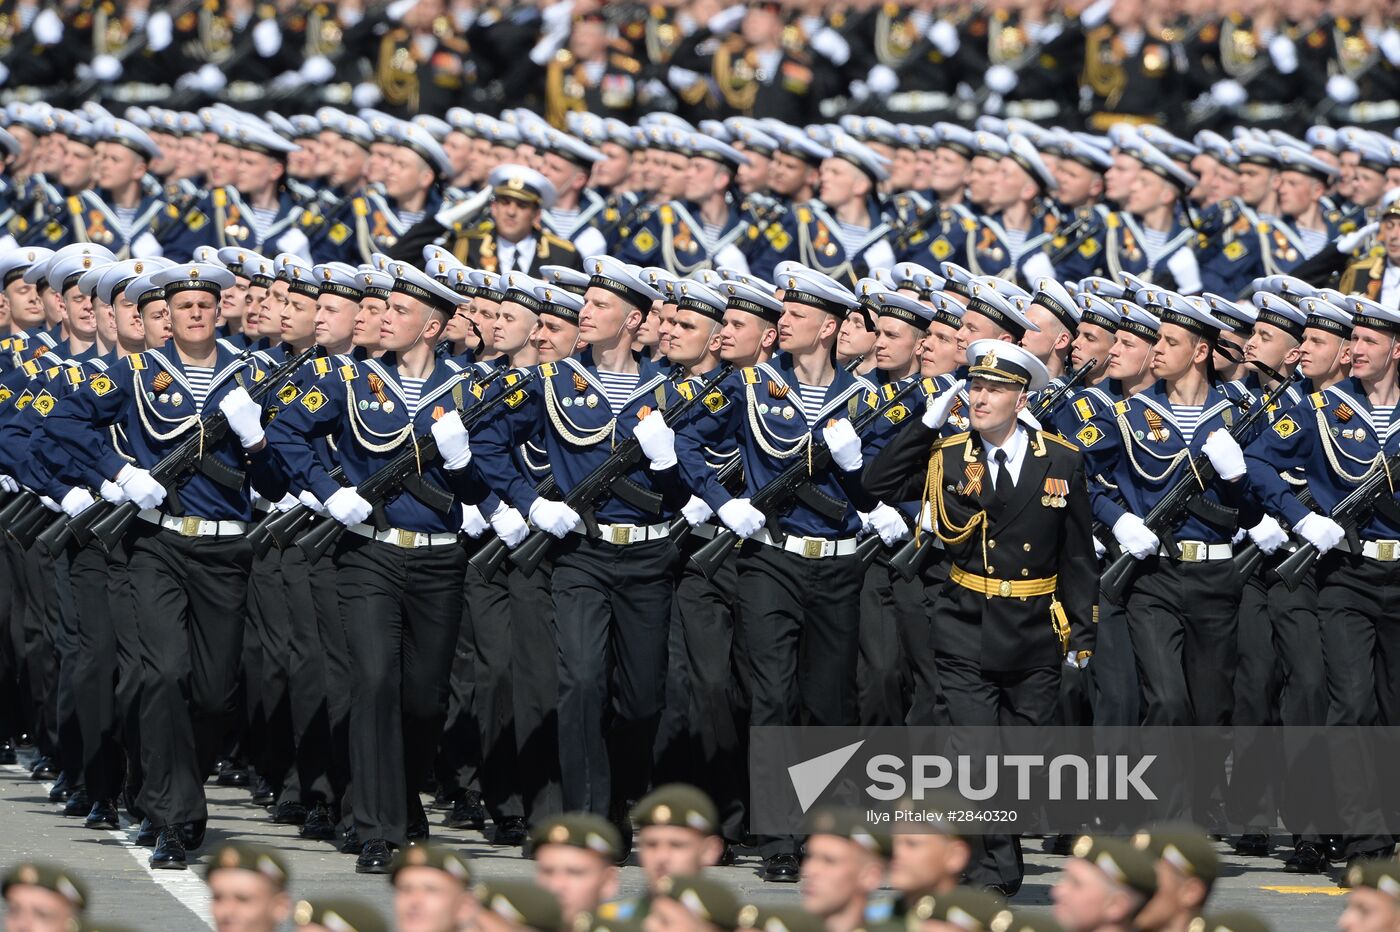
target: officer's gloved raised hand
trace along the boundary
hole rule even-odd
[[[921,419],[923,424],[931,429],[937,430],[943,427],[958,399],[958,394],[965,386],[966,380],[960,379],[939,394],[930,397],[926,405],[926,409]]]
[[[866,517],[866,525],[877,534],[885,545],[890,546],[909,535],[909,529],[902,514],[896,508],[880,502]]]
[[[1141,560],[1158,552],[1161,543],[1158,538],[1136,514],[1125,513],[1113,524],[1112,531],[1120,546],[1136,559]]]
[[[714,513],[713,509],[702,499],[697,496],[692,496],[680,509],[682,515],[691,526],[697,526],[707,521]]]
[[[860,469],[863,464],[862,443],[860,438],[849,421],[842,419],[822,429],[822,437],[828,448],[834,463],[844,472],[850,472]]]
[[[1316,513],[1310,513],[1294,525],[1293,531],[1316,548],[1319,554],[1324,554],[1338,545],[1345,537],[1345,530],[1334,520],[1328,516]]]
[[[1375,235],[1379,227],[1378,222],[1372,222],[1350,233],[1345,234],[1337,238],[1335,245],[1338,251],[1344,254],[1350,253],[1356,250],[1365,242]]]
[[[1272,554],[1287,542],[1289,536],[1274,517],[1266,514],[1257,525],[1248,529],[1248,535],[1264,554]]]
[[[747,497],[740,499],[732,499],[719,507],[717,514],[721,521],[741,539],[746,539],[757,533],[767,523],[763,512],[753,506]]]
[[[576,527],[581,519],[579,514],[564,502],[555,501],[541,497],[532,504],[529,511],[529,521],[536,527],[558,538],[563,538]]]
[[[219,403],[219,409],[224,415],[230,427],[238,437],[244,449],[251,449],[260,445],[266,439],[262,424],[262,409],[250,396],[245,389],[240,386],[235,388],[222,398]]]
[[[487,520],[482,514],[479,508],[474,505],[463,505],[463,520],[460,529],[471,539],[479,538],[487,529],[489,525]]]
[[[365,523],[373,511],[373,506],[359,494],[354,486],[339,489],[325,501],[326,511],[333,519],[348,527]]]
[[[115,480],[122,489],[128,499],[142,509],[147,510],[157,508],[166,498],[166,489],[153,478],[148,470],[127,464],[122,467]]]
[[[677,461],[674,447],[675,435],[674,430],[667,425],[661,412],[653,411],[639,421],[634,430],[634,435],[653,470],[664,470],[676,465]]]
[[[519,545],[529,534],[529,527],[524,518],[516,509],[502,502],[491,514],[489,520],[492,528],[509,549]]]
[[[1226,481],[1232,481],[1243,476],[1246,470],[1243,452],[1238,443],[1226,430],[1216,430],[1208,436],[1202,448],[1218,475]]]
[[[461,470],[467,466],[471,458],[468,432],[465,427],[458,412],[454,409],[446,413],[435,421],[430,429],[437,444],[439,454],[443,461],[444,468],[451,471]]]

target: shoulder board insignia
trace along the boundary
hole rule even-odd
[[[747,367],[742,370],[742,378],[745,383],[751,385],[757,384],[760,380],[759,374],[756,368],[752,367]]]
[[[309,412],[314,413],[324,406],[328,399],[320,389],[314,389],[302,397],[301,403]]]
[[[479,400],[484,397],[484,387],[479,383],[472,383],[469,390],[472,395]]]
[[[1129,403],[1124,399],[1114,403],[1114,408],[1113,408],[1115,416],[1123,416],[1129,409]]]
[[[668,225],[674,224],[675,220],[675,216],[673,208],[668,203],[660,208],[660,218],[663,224]]]
[[[1263,234],[1268,234],[1271,229],[1270,224],[1264,221],[1261,221],[1255,225],[1258,233]]]
[[[519,381],[520,377],[518,373],[514,372],[508,372],[504,377],[504,381],[506,385],[514,385]],[[554,364],[546,364],[550,366]]]
[[[116,387],[109,377],[104,374],[93,377],[88,383],[93,392],[100,397],[105,395],[113,390]]]
[[[252,376],[254,383],[261,382],[266,377],[267,373],[259,368],[255,366],[252,373]]]
[[[134,354],[126,358],[128,358],[132,371],[141,371],[146,368],[146,364],[143,354]]]
[[[708,394],[702,399],[702,403],[711,413],[715,413],[721,410],[728,404],[728,400],[719,389],[715,389]]]
[[[798,216],[799,222],[806,224],[811,223],[813,219],[813,215],[810,209],[805,207],[803,207],[798,209]]]
[[[1082,397],[1075,400],[1073,407],[1077,415],[1082,421],[1086,421],[1092,418],[1094,413],[1093,405],[1090,399],[1086,397]]]
[[[174,218],[179,216],[179,206],[171,202],[166,208],[166,213],[169,217]]]
[[[47,416],[52,410],[56,403],[54,397],[43,390],[39,395],[35,397],[33,404],[35,410],[42,416]]]
[[[313,360],[313,370],[319,376],[324,376],[330,371],[331,361],[328,357],[321,357]]]
[[[514,391],[505,398],[505,402],[508,407],[512,409],[518,408],[526,400],[527,394],[524,388],[519,388]]]
[[[278,399],[284,404],[288,404],[295,400],[299,394],[299,389],[293,384],[289,383],[278,392]]]
[[[879,393],[874,390],[864,393],[863,398],[865,405],[873,409],[878,407],[879,403]],[[853,405],[852,412],[856,409]]]
[[[970,439],[970,433],[963,432],[940,439],[935,444],[935,449],[941,449],[965,444]]]
[[[1078,452],[1078,448],[1057,434],[1049,431],[1040,431],[1039,434],[1042,440],[1047,440],[1058,444],[1070,450]]]
[[[932,377],[924,377],[921,381],[921,386],[926,395],[933,395],[937,393],[937,384]]]
[[[357,368],[352,364],[341,365],[339,369],[340,376],[345,383],[350,383],[357,377]]]
[[[69,385],[77,385],[84,381],[85,377],[83,370],[77,367],[70,367],[66,373]]]
[[[972,217],[962,217],[961,224],[966,232],[974,232],[977,228],[977,220]]]
[[[46,379],[51,380],[59,373],[61,367],[55,366],[46,369],[44,374]]]
[[[908,416],[908,409],[903,403],[894,405],[884,412],[884,415],[891,423],[898,424]]]
[[[1101,440],[1103,436],[1102,431],[1095,425],[1091,423],[1087,423],[1075,434],[1076,438],[1083,447],[1091,447]]]
[[[1322,409],[1326,407],[1328,403],[1325,393],[1319,391],[1311,394],[1309,399],[1314,409]]]
[[[676,385],[676,389],[681,396],[688,401],[693,400],[694,396],[694,386],[687,382],[683,382]]]
[[[75,214],[80,214],[82,211],[82,207],[80,199],[76,196],[71,196],[67,198],[67,204],[71,212]]]
[[[1115,229],[1120,226],[1121,220],[1116,213],[1110,213],[1105,219],[1107,227],[1111,229]]]
[[[221,188],[216,188],[213,192],[213,203],[218,207],[222,208],[227,206],[227,193]]]
[[[362,197],[357,197],[352,203],[353,210],[356,215],[362,217],[368,216],[369,212],[369,207],[367,201]]]
[[[888,383],[881,387],[881,393],[885,401],[891,401],[898,394],[899,388],[893,383]]]
[[[19,395],[16,399],[15,404],[17,410],[22,410],[32,402],[34,397],[31,391],[26,390]]]
[[[1273,423],[1272,428],[1278,436],[1285,439],[1292,435],[1298,429],[1298,425],[1294,422],[1290,416],[1286,416]]]
[[[539,365],[539,374],[544,378],[553,378],[557,373],[557,364],[550,362]]]
[[[37,362],[33,360],[31,360],[24,363],[23,368],[26,374],[32,378],[37,376],[39,372],[39,366]]]

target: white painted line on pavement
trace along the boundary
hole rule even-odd
[[[125,830],[103,829],[106,834],[120,843],[152,881],[195,916],[202,927],[212,929],[213,925],[210,919],[210,898],[208,888],[202,879],[193,870],[158,870],[150,867],[148,850],[134,844],[132,840],[134,834]],[[29,772],[21,765],[0,765],[0,770],[28,778]],[[52,789],[52,782],[34,782],[42,787],[46,795]]]

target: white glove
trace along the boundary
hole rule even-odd
[[[829,27],[825,27],[810,35],[808,43],[811,48],[823,56],[830,62],[838,67],[843,67],[849,59],[851,50],[848,42],[838,33]]]
[[[437,444],[439,454],[443,461],[445,469],[454,471],[465,468],[470,461],[471,455],[468,433],[457,411],[453,409],[434,422],[431,428],[431,432]]]
[[[865,83],[871,93],[882,96],[888,95],[894,92],[899,87],[899,78],[892,68],[883,64],[875,64],[869,71],[865,79]]]
[[[927,38],[946,58],[954,55],[960,46],[960,40],[956,28],[946,20],[939,19],[931,24],[927,33]]]
[[[667,72],[667,80],[672,87],[678,91],[685,92],[689,90],[702,80],[701,75],[694,71],[676,66],[670,66]]]
[[[315,495],[308,490],[303,490],[297,494],[297,501],[314,513],[320,516],[326,516],[328,513],[325,507]]]
[[[994,116],[1000,113],[1004,104],[1004,98],[999,94],[991,93],[984,99],[982,108],[985,113]]]
[[[252,32],[252,38],[255,49],[261,58],[270,58],[276,55],[282,46],[282,34],[274,18],[264,18],[254,26]]]
[[[1115,0],[1096,0],[1079,12],[1079,23],[1086,29],[1095,29],[1106,19],[1109,12],[1114,4]]]
[[[325,502],[325,508],[331,517],[347,527],[365,523],[373,511],[373,506],[359,494],[354,486],[337,489]]]
[[[100,495],[106,501],[113,504],[120,504],[126,501],[127,497],[122,487],[115,482],[108,480],[104,480],[100,488]]]
[[[475,539],[480,537],[487,530],[489,524],[476,505],[463,505],[463,520],[460,528],[470,538]]]
[[[1113,525],[1112,532],[1122,548],[1136,559],[1140,560],[1157,553],[1160,547],[1159,539],[1138,516],[1131,513],[1125,513]]]
[[[94,57],[91,64],[92,75],[100,81],[110,83],[119,79],[123,71],[123,67],[121,63],[116,57],[109,54],[102,54]]]
[[[753,506],[747,498],[732,499],[719,507],[717,514],[721,521],[741,539],[747,539],[755,534],[765,526],[766,520],[762,512]]]
[[[163,256],[163,247],[151,232],[147,231],[142,233],[132,242],[130,251],[134,258],[150,258]]]
[[[578,525],[581,519],[579,514],[565,503],[540,497],[529,508],[529,521],[536,527],[558,538],[563,538]]]
[[[196,73],[196,87],[207,94],[212,96],[222,90],[227,85],[227,77],[219,67],[212,63],[205,63]]]
[[[317,55],[305,60],[297,73],[308,83],[317,84],[323,84],[331,80],[335,73],[335,67],[325,56]]]
[[[418,0],[396,0],[385,7],[384,12],[387,18],[395,22],[401,21],[404,17],[413,7],[417,5]]]
[[[121,488],[127,499],[134,503],[142,510],[154,509],[163,502],[167,494],[165,488],[153,478],[148,470],[125,464],[119,472],[115,480]]]
[[[96,502],[94,498],[88,490],[78,487],[74,487],[67,492],[60,503],[62,511],[71,518],[75,517]]]
[[[1101,542],[1097,536],[1091,536],[1095,552],[1096,558],[1103,558],[1107,552],[1105,546],[1102,541]]]
[[[1359,88],[1355,80],[1346,75],[1338,74],[1329,78],[1326,85],[1326,93],[1328,97],[1343,105],[1350,104],[1356,100],[1359,95]]]
[[[1223,108],[1232,108],[1240,106],[1247,101],[1248,97],[1247,93],[1241,84],[1233,79],[1225,79],[1215,82],[1210,89],[1210,95],[1214,103]]]
[[[835,464],[844,472],[850,472],[859,469],[863,464],[862,445],[861,440],[848,420],[842,419],[822,429],[822,439],[826,443]]]
[[[275,92],[291,92],[305,86],[308,82],[298,71],[288,70],[274,78],[270,85],[270,89]]]
[[[1018,77],[1015,71],[1005,65],[995,64],[988,68],[984,75],[984,84],[992,91],[1003,96],[1011,92],[1016,86],[1018,82]]]
[[[661,412],[655,410],[639,421],[634,430],[634,435],[653,470],[664,470],[676,465],[677,461],[674,447],[675,435],[674,430],[667,425]]]
[[[151,14],[147,21],[146,26],[147,47],[153,52],[160,52],[167,48],[173,40],[173,20],[169,13],[163,9]]]
[[[40,497],[41,504],[43,504],[45,508],[53,512],[57,513],[62,511],[62,506],[50,497],[45,495]]]
[[[881,502],[867,515],[867,525],[874,530],[884,544],[891,545],[909,536],[909,529],[902,514],[896,509]]]
[[[63,39],[64,27],[61,18],[51,9],[45,9],[37,15],[32,24],[31,29],[36,41],[44,45],[56,45]]]
[[[1351,253],[1358,249],[1361,245],[1375,235],[1378,229],[1378,222],[1372,222],[1352,232],[1340,236],[1336,241],[1336,247],[1342,254]]]
[[[1199,293],[1202,289],[1202,280],[1200,274],[1200,268],[1194,250],[1189,248],[1182,248],[1175,251],[1167,260],[1167,266],[1175,279],[1177,293],[1185,295]]]
[[[1310,513],[1294,525],[1293,531],[1316,548],[1319,554],[1324,554],[1338,545],[1345,537],[1345,531],[1338,523],[1328,516],[1316,513]]]
[[[706,24],[710,32],[716,35],[723,35],[733,31],[743,19],[747,12],[746,6],[742,4],[734,4],[711,17]]]
[[[524,518],[514,507],[501,503],[488,519],[492,528],[509,549],[519,545],[530,533],[529,527]]]
[[[697,526],[706,522],[714,513],[713,509],[702,499],[697,496],[692,496],[680,509],[682,515],[691,526]]]
[[[21,489],[18,483],[13,477],[6,475],[0,475],[0,490],[11,493],[16,493]]]
[[[1274,36],[1268,45],[1269,54],[1275,66],[1280,73],[1286,75],[1293,73],[1298,68],[1298,60],[1296,47],[1291,39],[1281,33]]]
[[[961,379],[939,394],[929,397],[922,419],[924,425],[935,430],[943,427],[958,399],[958,394],[966,384],[966,380]]]
[[[269,509],[274,512],[281,513],[285,513],[298,505],[298,497],[296,497],[289,492],[276,502],[269,502]]]
[[[262,425],[262,409],[240,385],[231,391],[219,402],[219,409],[224,415],[245,449],[256,447],[264,441],[265,435]]]
[[[1226,430],[1216,430],[1208,436],[1202,448],[1219,476],[1226,481],[1232,481],[1244,475],[1246,470],[1243,452],[1236,440]]]
[[[278,238],[276,245],[278,251],[295,254],[304,259],[310,260],[310,245],[308,237],[300,229],[291,229]]]
[[[1272,554],[1287,542],[1289,536],[1275,518],[1266,514],[1263,519],[1254,527],[1248,529],[1249,536],[1264,554]]]
[[[1393,26],[1380,35],[1377,45],[1391,65],[1400,65],[1400,32]]]
[[[850,83],[849,88],[849,94],[850,98],[858,102],[866,100],[869,96],[871,92],[865,81],[861,80],[855,80]]]
[[[373,107],[380,101],[382,94],[378,86],[370,82],[363,82],[356,85],[352,92],[352,102],[357,108],[362,109]]]
[[[443,209],[434,215],[434,220],[445,229],[452,230],[461,222],[481,213],[492,200],[493,192],[489,186],[473,195],[452,206]]]
[[[1045,252],[1037,250],[1028,255],[1022,264],[1022,274],[1026,281],[1033,282],[1042,278],[1050,278],[1058,281],[1053,265],[1049,257]]]

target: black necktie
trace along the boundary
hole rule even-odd
[[[1014,489],[1014,482],[1009,469],[1008,457],[1004,450],[998,449],[995,454],[995,459],[999,468],[994,483],[994,493],[1000,503],[1005,504],[1009,499]]]

